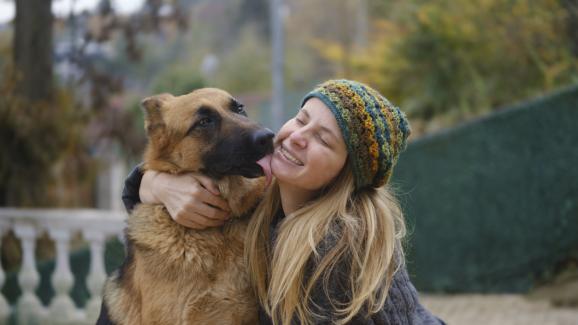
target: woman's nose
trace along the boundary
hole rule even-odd
[[[306,133],[305,135],[303,129],[299,129],[292,132],[290,136],[290,141],[295,145],[299,147],[304,148],[307,146],[307,142]]]

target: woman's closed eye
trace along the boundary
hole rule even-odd
[[[314,135],[316,139],[318,139],[321,143],[323,145],[329,148],[331,148],[331,146],[327,140],[323,137],[322,133],[317,131]],[[307,124],[306,118],[302,118],[304,117],[298,115],[294,118],[296,123],[301,126],[303,126]]]
[[[298,116],[297,117],[296,115],[295,120],[297,124],[302,126],[306,124],[306,122],[302,117]]]
[[[331,148],[331,146],[329,144],[323,137],[320,133],[316,133],[316,136],[323,145],[327,147]]]

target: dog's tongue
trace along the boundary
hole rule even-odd
[[[270,185],[272,178],[271,166],[270,165],[272,155],[270,154],[265,156],[258,161],[256,163],[261,166],[262,169],[266,177],[266,188]]]

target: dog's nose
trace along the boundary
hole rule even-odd
[[[267,129],[257,130],[253,135],[253,144],[257,147],[262,149],[267,150],[272,147],[272,140],[274,136],[274,134],[271,130]]]

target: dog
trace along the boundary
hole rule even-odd
[[[243,106],[225,91],[214,88],[203,88],[181,96],[163,94],[145,98],[141,104],[145,113],[145,125],[148,141],[144,156],[143,170],[152,170],[174,174],[197,172],[210,176],[215,180],[223,197],[228,201],[232,218],[224,226],[203,230],[189,229],[174,222],[163,205],[139,204],[128,217],[126,230],[127,255],[122,266],[105,281],[102,309],[98,324],[134,325],[139,324],[258,324],[258,303],[250,284],[244,261],[244,236],[250,214],[259,200],[272,176],[258,164],[273,151],[273,133],[247,118]]]

